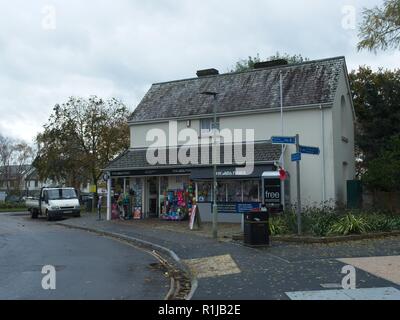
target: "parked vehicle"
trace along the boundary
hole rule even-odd
[[[23,204],[24,201],[23,201],[22,197],[15,195],[10,195],[5,198],[5,202],[16,204]]]
[[[87,205],[85,204],[89,201],[93,201],[93,194],[81,193],[80,198],[79,196],[81,205]]]
[[[7,198],[7,194],[4,192],[0,191],[0,202],[5,202],[6,196]]]
[[[42,188],[40,194],[39,198],[27,198],[25,202],[28,209],[31,213],[32,219],[37,219],[40,215],[46,217],[50,221],[56,218],[60,218],[68,216],[80,217],[81,208],[80,205],[77,191],[73,188]]]

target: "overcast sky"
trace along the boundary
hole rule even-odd
[[[30,1],[26,0],[0,0],[0,11],[2,15],[0,22],[0,133],[31,142],[48,118],[55,104],[64,102],[69,96],[76,95],[84,96],[97,95],[105,98],[113,96],[122,99],[133,111],[152,83],[191,77],[195,76],[196,70],[213,67],[225,72],[232,68],[237,60],[259,53],[261,57],[267,57],[278,51],[293,54],[299,53],[311,59],[318,59],[342,55],[346,56],[349,71],[363,64],[391,69],[400,67],[400,52],[359,53],[356,49],[357,33],[351,18],[351,8],[355,8],[358,24],[362,8],[381,4],[379,0],[246,0],[67,0]]]

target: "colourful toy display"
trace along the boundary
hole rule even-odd
[[[179,221],[188,220],[190,211],[193,205],[194,191],[192,184],[187,184],[189,185],[184,185],[184,189],[180,190],[169,190],[164,193],[164,202],[161,209],[161,219],[175,221]]]

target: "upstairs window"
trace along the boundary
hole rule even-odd
[[[203,136],[206,135],[212,135],[213,127],[214,127],[213,125],[214,119],[212,118],[209,118],[205,119],[201,119],[200,124],[201,135]],[[219,119],[217,119],[216,129],[220,130],[219,129],[220,127],[219,123]]]

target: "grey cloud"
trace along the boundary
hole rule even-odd
[[[54,0],[50,1],[0,0],[0,10],[5,18],[0,21],[0,129],[2,133],[31,140],[47,119],[55,103],[63,103],[70,95],[85,95],[95,94],[106,97],[113,96],[123,99],[132,110],[152,83],[194,76],[199,68],[215,67],[223,72],[232,68],[238,59],[259,53],[264,58],[277,52],[299,53],[311,58],[346,55],[350,70],[361,64],[393,68],[400,65],[399,53],[388,52],[377,55],[356,52],[357,33],[353,30],[344,30],[341,25],[343,5],[355,5],[359,16],[362,7],[378,4],[380,0],[344,0],[336,1],[284,0],[280,1],[266,0],[205,0],[201,1],[173,0],[158,1],[106,0]],[[43,5],[55,5],[57,16],[57,29],[52,31],[44,31],[41,25]]]

